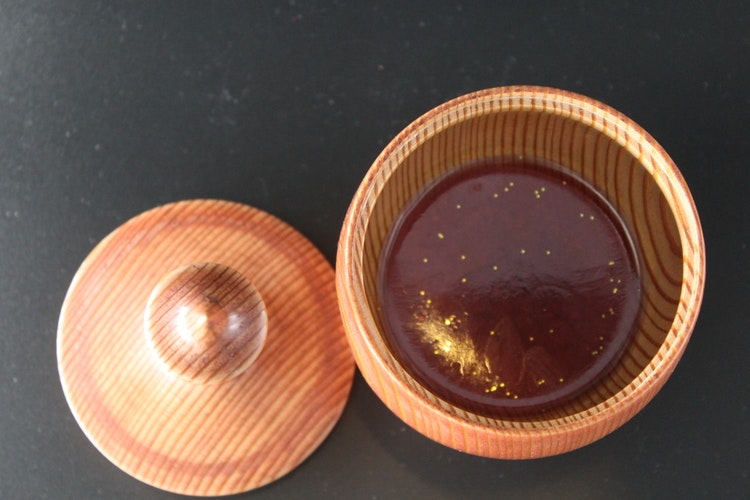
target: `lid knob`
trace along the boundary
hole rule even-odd
[[[216,263],[196,263],[176,270],[166,275],[156,286],[150,296],[145,312],[145,324],[146,334],[157,356],[170,372],[198,384],[218,382],[234,377],[248,368],[259,355],[265,340],[267,331],[267,316],[263,301],[258,291],[242,273],[230,267]]]

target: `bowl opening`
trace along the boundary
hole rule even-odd
[[[651,172],[631,152],[626,138],[611,130],[604,119],[590,116],[588,121],[573,119],[565,106],[542,106],[522,100],[489,100],[464,107],[453,107],[444,112],[438,108],[413,124],[397,137],[376,161],[378,176],[370,184],[369,198],[375,200],[371,207],[362,248],[362,285],[373,323],[381,333],[384,327],[378,304],[378,277],[381,253],[389,230],[410,201],[434,180],[460,166],[495,158],[527,158],[558,165],[596,190],[614,209],[624,223],[635,247],[640,268],[641,300],[631,340],[616,365],[593,385],[568,403],[545,412],[543,419],[567,418],[587,412],[621,392],[633,387],[649,368],[672,328],[682,292],[683,254],[678,226],[669,204]],[[370,340],[385,363],[418,394],[461,418],[478,419],[491,425],[504,426],[502,419],[487,419],[447,403],[423,387],[398,360],[381,335]]]

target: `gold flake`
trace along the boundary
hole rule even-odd
[[[550,255],[551,253],[551,251],[550,250],[546,250],[546,255]]]
[[[534,341],[534,337],[532,336],[530,336],[529,338],[530,339],[528,340],[533,342]]]
[[[506,186],[504,189],[504,192],[508,192],[509,190],[508,186],[507,188]]]
[[[609,266],[614,266],[615,262],[612,260],[611,259],[608,263]]]
[[[497,265],[493,265],[492,268],[492,269],[496,271],[497,269],[498,271],[498,267]]]
[[[553,329],[549,329],[549,333],[553,333],[556,331]]]
[[[525,249],[521,249],[520,253],[523,254],[527,253],[526,252],[526,251]]]
[[[466,260],[466,256],[465,255],[461,255],[460,258],[462,260]]]
[[[424,296],[426,292],[424,290],[420,290],[419,294],[422,296]]]
[[[509,184],[510,187],[513,187],[514,186],[514,182],[512,181],[510,181]]]
[[[618,288],[616,286],[614,289],[613,287],[612,293],[615,294],[618,292]]]
[[[467,279],[466,277],[462,277],[461,280],[462,283],[466,283]]]
[[[428,258],[424,257],[426,258],[423,258],[423,263],[427,263],[428,262]]]
[[[441,232],[437,233],[437,235],[439,239],[443,239],[444,237],[443,233],[439,233]]]
[[[495,335],[495,331],[493,330],[492,330],[488,333],[491,335]]]
[[[589,218],[590,220],[594,220],[595,218],[594,214],[593,216],[592,214]]]
[[[579,213],[580,218],[584,218],[584,213]]]
[[[560,377],[562,378],[559,378],[559,382],[564,382],[564,378]]]
[[[538,385],[543,385],[545,383],[545,379],[539,379],[537,382]]]
[[[461,209],[461,205],[460,204],[456,204],[456,209]]]
[[[499,196],[499,194],[497,193],[493,193],[493,198],[498,198]]]
[[[457,366],[461,374],[469,375],[476,372],[476,376],[487,382],[485,388],[497,382],[488,365],[487,357],[479,354],[473,339],[456,315],[437,316],[435,309],[426,309],[425,321],[413,324],[419,333],[422,341],[430,346],[437,358],[447,366]]]
[[[513,399],[518,399],[518,395],[513,395]]]

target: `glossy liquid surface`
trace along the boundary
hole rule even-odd
[[[381,254],[378,290],[386,340],[395,356],[421,384],[446,401],[470,411],[492,417],[505,418],[535,416],[571,400],[592,385],[617,362],[631,336],[640,301],[640,283],[635,253],[623,224],[603,198],[584,183],[555,167],[536,162],[498,162],[460,167],[435,182],[403,211],[390,231]]]

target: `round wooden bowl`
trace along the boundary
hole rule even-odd
[[[401,132],[377,158],[356,193],[345,220],[339,242],[336,276],[339,304],[348,339],[362,374],[384,403],[407,424],[433,440],[463,452],[495,458],[522,459],[554,455],[584,446],[610,433],[631,418],[651,400],[675,368],[687,344],[698,314],[704,287],[705,258],[703,236],[695,206],[685,182],[671,159],[649,134],[624,115],[593,99],[557,89],[524,86],[488,89],[456,98],[426,113]],[[405,206],[434,179],[457,166],[499,157],[532,158],[558,164],[596,189],[613,206],[629,231],[641,261],[641,303],[631,340],[616,366],[581,395],[539,417],[503,419],[479,415],[450,404],[419,384],[393,354],[384,339],[377,292],[379,258],[386,235]]]

